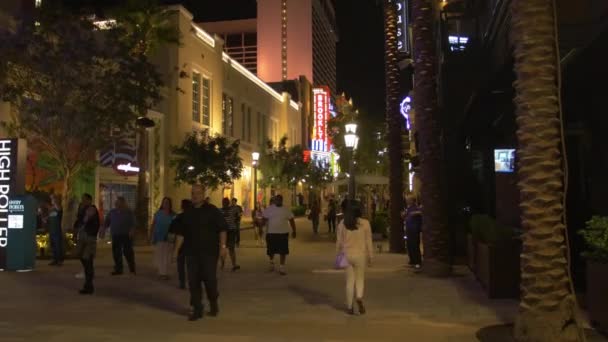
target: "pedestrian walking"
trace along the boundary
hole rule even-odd
[[[151,231],[151,241],[154,246],[154,258],[157,269],[158,275],[161,280],[169,280],[169,267],[174,246],[172,242],[168,241],[169,228],[175,216],[172,207],[172,202],[169,197],[165,197],[161,202],[161,206],[155,214],[153,220]]]
[[[421,266],[422,259],[420,247],[421,242],[422,222],[422,215],[421,208],[416,203],[415,197],[411,196],[406,196],[406,202],[407,206],[404,212],[404,218],[405,230],[407,241],[406,243],[409,260],[409,266],[419,270]]]
[[[229,256],[231,261],[232,267],[232,271],[234,272],[240,269],[240,267],[237,263],[236,251],[235,248],[237,241],[238,228],[237,223],[239,219],[241,214],[235,206],[231,204],[230,198],[224,198],[222,201],[222,212],[225,220],[227,224],[227,239],[226,244],[229,252]],[[225,260],[223,257],[221,260],[221,268],[224,269]]]
[[[110,230],[114,268],[110,275],[114,276],[123,274],[123,255],[126,260],[130,273],[136,275],[135,259],[133,247],[133,238],[135,230],[135,220],[134,213],[130,209],[124,197],[118,196],[115,202],[115,207],[108,212],[104,221],[103,230],[101,236],[105,236],[105,232],[108,228]]]
[[[237,198],[233,198],[232,201],[232,207],[234,207],[236,212],[237,212],[236,231],[236,247],[240,247],[241,235],[241,229],[240,231],[241,226],[241,222],[243,213],[243,209],[239,204],[238,206],[238,202]]]
[[[62,266],[64,259],[64,236],[62,228],[62,220],[63,212],[61,204],[61,198],[56,195],[51,195],[51,204],[48,216],[48,221],[49,237],[51,245],[53,261],[48,265],[55,266]]]
[[[96,207],[92,205],[89,205],[86,210],[82,219],[82,222],[78,232],[78,239],[76,249],[76,255],[80,260],[84,270],[85,280],[83,288],[78,293],[85,295],[94,293],[94,287],[93,283],[94,273],[94,259],[96,255],[97,243],[97,237],[100,228],[99,215]]]
[[[270,271],[274,273],[275,269],[274,258],[276,254],[280,254],[280,259],[279,274],[286,275],[285,263],[287,255],[289,255],[289,226],[291,226],[292,234],[292,238],[296,239],[296,228],[294,216],[290,209],[283,206],[283,199],[282,195],[276,195],[272,204],[264,210],[263,215],[264,220],[268,225],[266,236],[267,252],[270,263]]]
[[[252,212],[252,219],[254,227],[254,233],[256,241],[258,245],[264,245],[265,238],[264,237],[264,225],[265,227],[263,216],[263,211],[259,202]]]
[[[182,244],[179,246],[175,245],[174,252],[174,259],[177,263],[177,270],[179,281],[179,289],[186,289],[186,256],[184,250],[184,245]],[[176,216],[172,222],[170,226],[169,231],[170,235],[177,236],[182,236],[184,230],[183,219],[185,212],[192,208],[192,201],[188,199],[183,199],[181,202],[181,213]]]
[[[327,215],[328,229],[329,234],[335,234],[336,232],[337,210],[337,204],[336,202],[333,198],[329,200]]]
[[[319,224],[319,218],[321,209],[320,207],[319,200],[315,198],[316,199],[313,199],[311,203],[309,215],[309,219],[311,220],[312,224],[313,231],[315,235],[318,234]]]
[[[78,243],[78,235],[81,228],[84,222],[84,218],[89,207],[92,206],[92,197],[89,193],[84,193],[81,197],[81,201],[78,206],[77,215],[76,219],[72,228],[72,232],[73,236],[72,235],[73,242]],[[76,278],[81,279],[85,278],[84,272],[80,272],[75,275]]]
[[[190,296],[190,303],[193,309],[189,317],[189,321],[195,321],[203,317],[202,287],[203,282],[210,305],[209,315],[214,316],[219,315],[217,277],[217,271],[218,259],[220,255],[224,258],[227,252],[226,245],[226,236],[227,224],[221,211],[210,203],[205,202],[204,191],[203,187],[195,184],[192,188],[192,196],[193,208],[185,212],[181,221],[183,230],[177,240],[178,249],[183,245],[185,255]]]
[[[359,314],[365,314],[366,310],[363,301],[365,277],[365,273],[366,267],[372,263],[373,253],[373,249],[371,227],[369,221],[362,218],[362,211],[358,202],[353,200],[347,200],[343,221],[340,222],[337,229],[337,236],[336,249],[338,253],[343,253],[348,263],[346,270],[346,297],[347,313],[352,315],[355,314],[353,303],[355,297],[358,308]]]

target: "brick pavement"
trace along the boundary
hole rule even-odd
[[[400,255],[380,254],[368,273],[366,287],[367,316],[349,317],[343,313],[344,274],[331,269],[334,254],[333,245],[327,235],[313,236],[308,221],[298,219],[299,237],[292,244],[292,255],[288,260],[288,277],[268,273],[264,250],[251,241],[252,231],[243,233],[243,245],[238,251],[242,270],[236,273],[225,271],[220,273],[220,318],[205,318],[199,322],[186,322],[188,292],[177,289],[175,279],[163,282],[156,279],[151,263],[152,252],[150,247],[140,247],[136,249],[139,272],[137,276],[110,277],[111,258],[108,247],[101,249],[97,263],[96,295],[83,297],[75,293],[81,284],[73,275],[81,269],[76,261],[68,261],[62,268],[50,268],[43,260],[35,271],[28,273],[0,273],[0,341],[201,341],[498,341],[508,341],[508,328],[503,325],[513,321],[518,303],[511,300],[488,300],[465,267],[456,267],[456,276],[449,279],[433,279],[410,273],[405,267],[405,257]]]

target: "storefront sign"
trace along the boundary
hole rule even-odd
[[[397,10],[397,30],[398,48],[399,52],[410,53],[409,24],[409,15],[408,11],[409,1],[407,0],[399,0],[396,2]]]
[[[7,253],[7,248],[9,244],[9,229],[21,229],[23,226],[23,214],[19,215],[19,209],[23,210],[23,206],[19,203],[11,201],[11,197],[18,194],[22,194],[24,190],[26,151],[26,145],[24,140],[14,139],[0,139],[0,269],[6,269]],[[17,214],[10,214],[14,209]]]
[[[330,95],[329,88],[325,87],[313,88],[313,98],[314,102],[313,106],[314,114],[314,128],[311,150],[315,153],[326,153],[331,150],[330,141],[327,132],[327,122],[330,117],[329,109]]]

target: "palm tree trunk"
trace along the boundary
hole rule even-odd
[[[399,112],[399,78],[397,36],[397,12],[395,2],[391,0],[384,0],[383,6],[384,12],[385,54],[386,96],[386,119],[388,128],[389,172],[390,210],[390,251],[396,254],[405,250],[403,226],[401,216],[401,211],[404,207],[403,198],[403,171],[402,140],[401,135],[402,119]]]
[[[562,137],[560,116],[559,63],[556,41],[555,9],[553,0],[513,0],[511,9],[512,19],[512,35],[517,79],[514,83],[519,154],[518,184],[521,194],[522,227],[524,231],[521,259],[521,298],[519,314],[514,328],[517,341],[547,342],[552,341],[584,341],[584,334],[581,329],[575,297],[570,281],[565,238],[564,211],[564,176],[561,149]]]
[[[434,33],[435,21],[435,11],[432,0],[413,0],[412,6],[414,53],[414,76],[415,80],[413,102],[415,112],[419,144],[421,192],[421,198],[423,209],[424,273],[434,276],[448,276],[451,272],[451,267],[449,237],[445,196],[442,192],[442,180],[441,171],[442,163],[441,132],[439,118],[437,86],[437,65],[436,42]]]

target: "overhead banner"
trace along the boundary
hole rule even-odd
[[[330,92],[328,87],[325,86],[313,89],[313,101],[314,119],[313,132],[311,144],[311,149],[313,156],[316,154],[328,154],[331,150],[331,145],[329,137],[327,133],[327,123],[330,117],[330,113],[329,109],[330,103]]]
[[[406,53],[410,53],[410,48],[409,25],[409,15],[408,11],[409,1],[407,0],[396,0],[397,12],[397,28],[398,50],[401,52]]]
[[[25,170],[27,154],[27,148],[25,140],[19,139],[0,139],[0,269],[7,269],[7,253],[10,242],[9,237],[9,229],[21,229],[23,221],[22,216],[16,215],[11,215],[11,212],[21,208],[16,202],[10,201],[14,196],[23,194],[25,189]]]

